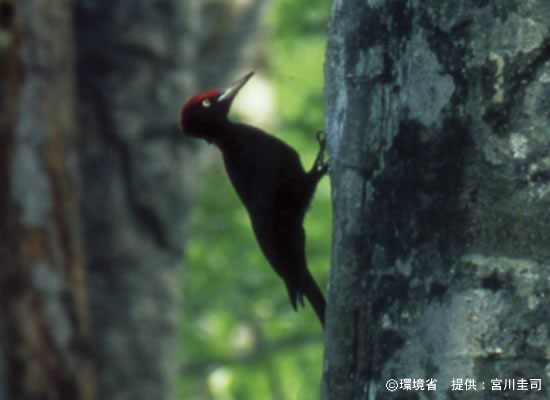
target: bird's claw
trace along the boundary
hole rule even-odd
[[[316,138],[319,144],[319,150],[313,165],[313,169],[322,175],[324,175],[328,171],[329,165],[328,160],[325,160],[324,157],[326,145],[326,136],[324,131],[320,130],[316,132]]]
[[[326,142],[326,136],[324,131],[320,130],[316,132],[316,139],[318,142],[322,150],[323,149],[324,149]]]

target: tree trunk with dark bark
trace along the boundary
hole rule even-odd
[[[86,300],[84,259],[82,254],[75,180],[77,173],[75,140],[72,20],[72,6],[70,1],[51,2],[43,0],[22,0],[15,2],[2,0],[0,4],[0,294],[0,399],[93,399],[95,389],[90,350],[89,327]]]
[[[53,6],[42,0],[26,1],[0,0],[0,261],[2,314],[0,318],[0,398],[93,398],[94,383],[90,359],[93,352],[98,374],[99,399],[175,398],[175,384],[179,372],[177,332],[180,312],[181,270],[184,230],[192,191],[194,150],[184,144],[177,124],[180,105],[203,80],[220,82],[241,63],[250,63],[249,33],[257,27],[263,0],[240,5],[232,3],[231,13],[223,16],[225,24],[213,15],[207,16],[215,28],[211,33],[198,30],[204,5],[194,0],[183,2],[172,0],[122,2],[77,0],[76,4],[76,58],[73,53],[73,11],[69,0]],[[84,257],[89,267],[93,345],[90,344],[85,303]],[[196,55],[197,42],[219,46],[227,51],[200,54],[201,64]],[[78,213],[83,212],[84,252],[81,248]],[[213,65],[218,67],[220,77],[214,78]],[[76,158],[75,146],[78,142],[81,159]],[[78,98],[74,94],[75,66]],[[208,71],[197,70],[208,62]],[[223,41],[232,40],[231,46],[223,46]],[[79,207],[75,193],[81,192]],[[73,120],[78,109],[78,124]]]
[[[256,26],[262,1],[250,2],[240,6],[223,2],[229,12],[221,18],[214,18],[201,2],[172,0],[119,2],[79,0],[77,16],[78,72],[80,96],[80,122],[83,138],[80,144],[82,154],[83,194],[86,246],[90,268],[90,289],[98,373],[99,397],[117,400],[145,398],[162,400],[176,398],[175,385],[178,374],[178,336],[184,232],[194,184],[194,158],[198,148],[191,148],[178,127],[180,106],[198,88],[204,89],[202,79],[210,84],[233,79],[229,74],[244,60],[250,60],[250,56],[239,58],[251,37],[237,33]],[[198,45],[207,42],[210,49],[217,46],[234,49],[231,55],[226,52],[199,53]],[[225,35],[217,37],[208,30],[209,25]],[[212,75],[215,66],[218,76]]]
[[[76,17],[80,114],[83,191],[82,202],[90,281],[91,306],[97,367],[99,398],[112,400],[133,399],[174,399],[178,368],[179,349],[178,336],[184,232],[190,200],[192,153],[183,142],[178,126],[179,107],[189,94],[193,76],[194,51],[193,34],[197,19],[195,2],[141,0],[125,2],[79,0]]]
[[[323,399],[450,399],[466,396],[470,399],[491,399],[501,395],[511,399],[537,399],[548,398],[550,349],[550,295],[550,69],[550,5],[546,0],[494,2],[482,1],[336,0],[333,4],[326,65],[327,125],[334,204],[334,228],[332,269],[327,315],[327,335]],[[427,379],[436,383],[436,392],[428,392]],[[514,380],[514,388],[501,393]]]

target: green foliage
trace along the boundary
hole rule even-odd
[[[297,314],[291,309],[284,286],[263,257],[254,239],[247,216],[227,178],[221,164],[217,164],[203,180],[186,243],[186,261],[182,337],[182,356],[184,367],[180,384],[180,399],[241,400],[282,399],[318,399],[322,369],[322,330],[309,304]],[[274,1],[268,20],[272,34],[270,46],[272,80],[277,98],[277,125],[273,131],[299,151],[306,169],[310,168],[318,148],[314,132],[323,129],[323,99],[322,95],[325,28],[329,6],[328,1],[297,2],[293,0],[278,0]],[[306,220],[308,266],[325,294],[330,256],[331,212],[329,182],[326,178],[320,184]]]
[[[272,42],[283,41],[290,43],[297,43],[307,37],[311,38],[324,40],[326,32],[326,27],[329,16],[331,2],[328,0],[310,0],[306,2],[302,1],[288,0],[274,0],[273,7],[268,18],[273,36]]]

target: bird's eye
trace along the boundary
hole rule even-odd
[[[210,100],[206,99],[202,101],[202,106],[206,108],[210,107],[211,103]]]

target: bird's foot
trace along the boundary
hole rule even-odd
[[[319,150],[313,165],[312,170],[316,172],[321,176],[327,173],[329,168],[329,164],[328,160],[325,160],[324,157],[326,145],[326,136],[324,131],[316,131],[316,138],[319,145]]]

